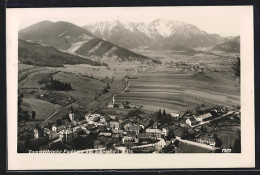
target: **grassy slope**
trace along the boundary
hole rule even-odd
[[[19,40],[18,47],[18,58],[21,63],[30,64],[32,65],[43,66],[57,67],[64,66],[64,64],[84,64],[82,63],[99,66],[100,65],[99,63],[77,56],[62,52],[52,47],[48,47]]]
[[[47,118],[55,112],[55,109],[52,104],[46,101],[38,99],[30,98],[23,98],[22,107],[24,110],[28,110],[30,114],[32,110],[35,110],[36,112],[36,119],[39,120],[43,120]]]

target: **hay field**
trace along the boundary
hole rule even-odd
[[[193,108],[199,104],[209,104],[222,105],[231,108],[240,104],[240,89],[239,84],[233,77],[219,73],[209,73],[201,74],[189,71],[190,72],[161,71],[157,70],[151,70],[139,72],[133,76],[136,79],[130,79],[128,92],[121,93],[115,97],[116,102],[122,102],[125,100],[134,104],[143,105],[144,109],[155,111],[159,109],[166,109],[167,112],[177,112],[181,113],[187,110]]]

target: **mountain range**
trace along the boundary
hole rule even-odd
[[[146,48],[154,50],[159,49],[169,50],[176,45],[185,45],[192,48],[201,47],[211,47],[215,46],[224,42],[227,38],[221,36],[217,34],[209,34],[206,32],[201,30],[194,25],[186,23],[179,21],[157,19],[153,21],[148,23],[140,22],[135,23],[131,22],[123,23],[119,21],[108,21],[96,23],[88,24],[82,27],[95,35],[105,40],[116,44],[129,49],[142,48]]]
[[[239,37],[231,38],[227,39],[227,41],[218,45],[215,46],[210,50],[215,51],[222,51],[228,53],[239,53],[240,51],[240,37],[238,36]]]
[[[99,62],[106,62],[111,60],[120,61],[130,61],[149,62],[160,63],[160,61],[148,57],[134,52],[135,49],[170,50],[179,54],[193,55],[197,53],[202,53],[196,48],[203,47],[211,48],[210,51],[239,52],[240,50],[240,37],[222,37],[216,34],[209,34],[194,25],[178,21],[164,20],[158,19],[148,23],[139,22],[135,23],[131,22],[123,23],[119,21],[101,22],[80,27],[71,23],[62,21],[57,22],[45,21],[37,23],[19,31],[18,36],[19,40],[19,44],[26,45],[31,48],[35,47],[36,48],[42,47],[42,49],[27,49],[29,59],[37,58],[35,51],[39,51],[41,56],[45,49],[46,52],[49,48],[53,54],[55,49],[61,53],[59,55],[66,53],[77,56],[81,59],[82,58],[95,60],[99,60]],[[24,54],[18,56],[26,58],[26,52],[19,52]],[[28,43],[34,43],[40,45],[37,47],[31,45]],[[68,62],[63,60],[61,64],[57,62],[56,66]],[[73,57],[66,55],[66,59]],[[19,47],[19,49],[25,50],[26,48]],[[48,55],[47,58],[50,58],[54,56]],[[109,58],[104,61],[104,56]],[[204,52],[207,54],[212,54],[209,52]]]
[[[42,21],[19,31],[18,36],[19,39],[27,42],[39,44],[42,46],[53,47],[61,51],[80,56],[89,58],[96,57],[102,58],[104,56],[112,57],[120,61],[136,61],[145,62],[143,61],[159,63],[158,61],[136,53],[117,45],[105,40],[101,39],[95,35],[88,31],[80,27],[68,22],[58,21],[60,22]]]

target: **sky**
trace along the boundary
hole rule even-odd
[[[240,19],[242,14],[239,6],[235,7],[236,6],[218,6],[214,7],[212,6],[200,7],[195,7],[108,7],[102,8],[98,7],[88,8],[47,8],[37,9],[33,8],[21,9],[8,9],[9,12],[15,12],[17,17],[19,21],[19,29],[25,28],[40,21],[47,20],[55,22],[58,21],[65,21],[70,22],[79,26],[83,26],[90,23],[94,23],[104,21],[109,21],[118,20],[124,22],[150,22],[156,19],[161,19],[182,21],[188,23],[196,25],[197,27],[206,32],[212,34],[218,34],[222,36],[235,36],[240,35]]]

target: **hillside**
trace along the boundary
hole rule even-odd
[[[32,43],[37,43],[41,45],[50,46],[62,51],[65,51],[71,54],[76,54],[80,56],[88,56],[99,57],[106,56],[110,57],[115,56],[117,60],[124,61],[138,61],[142,62],[145,61],[159,63],[158,61],[154,60],[142,55],[133,52],[120,46],[111,43],[111,42],[100,39],[96,36],[90,32],[80,27],[70,23],[61,21],[59,22],[42,21],[19,31],[19,39],[25,40]]]
[[[123,23],[119,21],[108,21],[90,24],[84,26],[85,29],[91,32],[101,38],[105,40],[130,49],[141,47],[147,48],[155,50],[160,49],[168,50],[172,47],[177,44],[184,45],[191,47],[210,47],[221,43],[226,39],[216,34],[209,34],[206,32],[201,30],[194,25],[186,23],[179,21],[157,19],[149,23],[145,23],[141,22],[133,23],[134,22]]]
[[[117,58],[121,60],[119,61],[138,61],[142,62],[145,61],[157,63],[158,61],[152,59],[147,57],[133,52],[129,50],[116,45],[98,38],[97,38],[90,40],[91,41],[85,43],[78,49],[77,49],[75,53],[79,55],[88,56],[95,56],[100,57],[104,56],[111,57],[115,56]]]
[[[78,42],[87,41],[96,37],[91,33],[86,30],[71,23],[67,22],[60,21],[58,22],[42,21],[19,31],[18,36],[19,39],[35,43],[42,44],[49,46],[52,46],[58,49],[62,50],[66,50],[70,48],[74,44]]]
[[[77,64],[88,64],[97,66],[101,65],[101,64],[85,58],[74,55],[68,53],[62,52],[58,50],[53,47],[44,46],[39,44],[30,43],[25,41],[19,40],[18,43],[18,59],[21,63],[40,66],[44,66],[57,67],[64,66],[64,64],[72,64],[70,65]]]
[[[238,42],[230,41],[229,42],[223,43],[213,47],[211,50],[214,51],[223,51],[229,53],[239,53],[240,51],[240,44]]]

